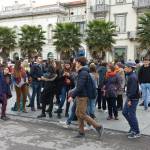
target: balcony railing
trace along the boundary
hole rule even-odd
[[[82,22],[86,20],[86,15],[74,15],[72,16],[64,16],[59,18],[59,22]]]
[[[133,0],[133,8],[139,9],[140,8],[150,8],[150,0]]]
[[[91,6],[91,12],[94,13],[99,13],[108,12],[110,7],[109,5],[105,4],[96,4],[98,5]]]
[[[35,15],[46,14],[55,13],[59,13],[66,14],[66,11],[64,7],[60,5],[54,4],[56,5],[51,5],[42,7],[38,7],[34,8],[30,7],[20,8],[20,9],[18,8],[10,10],[4,10],[0,12],[0,19],[6,18],[10,18],[22,16],[28,16]]]

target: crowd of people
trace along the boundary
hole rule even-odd
[[[120,62],[110,63],[94,61],[87,62],[86,57],[80,57],[76,59],[72,59],[63,61],[53,60],[44,60],[38,55],[31,63],[27,59],[23,60],[16,59],[14,64],[7,62],[0,65],[0,102],[2,105],[1,119],[6,120],[10,119],[6,115],[7,100],[12,97],[11,91],[14,87],[16,94],[16,102],[11,110],[26,113],[27,113],[27,107],[31,107],[31,111],[41,110],[41,114],[36,117],[39,118],[43,118],[48,114],[50,118],[56,113],[58,118],[62,117],[64,110],[64,114],[67,119],[65,123],[68,126],[77,118],[79,122],[79,134],[75,137],[81,138],[85,136],[85,127],[84,123],[86,122],[86,127],[90,128],[91,124],[95,129],[101,138],[103,131],[103,126],[95,121],[96,116],[95,113],[96,108],[100,111],[108,113],[107,120],[119,120],[118,111],[121,111],[128,122],[130,127],[128,138],[136,138],[140,137],[140,132],[136,115],[136,109],[141,96],[143,101],[140,105],[144,105],[144,110],[148,111],[150,95],[150,62],[148,58],[145,58],[142,63],[137,60],[134,62]],[[54,104],[58,106],[58,109],[54,111],[53,108]],[[123,101],[125,91],[126,93],[126,102]],[[27,106],[27,97],[30,103]],[[69,105],[72,101],[73,105]]]

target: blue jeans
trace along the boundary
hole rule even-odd
[[[137,134],[139,134],[140,133],[139,128],[138,121],[136,115],[136,109],[138,104],[138,100],[132,100],[131,102],[131,106],[128,106],[128,102],[127,100],[124,106],[123,111],[124,112],[122,112],[124,116],[128,122],[130,127],[130,130]]]
[[[67,124],[71,124],[71,123],[73,120],[75,116],[76,110],[76,100],[75,100],[72,106],[71,111],[71,112],[68,119],[67,120]]]
[[[32,91],[31,102],[31,108],[34,108],[34,104],[35,96],[37,96],[37,104],[38,108],[40,105],[40,101],[41,89],[41,83],[39,82],[32,82],[31,87],[32,87]]]
[[[144,101],[144,105],[145,109],[148,109],[148,105],[150,98],[150,83],[144,83],[142,84],[141,85],[142,93],[142,97]]]
[[[59,109],[63,109],[62,108],[65,102],[66,98],[66,97],[68,90],[67,86],[63,86],[61,90],[60,101]]]
[[[96,99],[90,99],[92,100],[88,100],[87,113],[89,115],[94,115],[95,113],[95,107]]]

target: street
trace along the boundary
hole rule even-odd
[[[149,145],[150,137],[146,136],[143,136],[139,139],[137,139],[129,140],[125,134],[126,133],[112,131],[110,130],[105,130],[104,134],[102,139],[100,141],[97,137],[97,134],[93,131],[88,131],[88,133],[86,133],[86,137],[83,139],[75,139],[74,137],[77,133],[77,131],[70,129],[66,129],[54,123],[42,122],[41,120],[41,122],[35,119],[25,119],[19,120],[14,117],[10,116],[12,120],[6,121],[8,122],[0,121],[0,150],[61,150],[65,149],[72,150],[84,150],[82,149],[89,150],[150,150]]]

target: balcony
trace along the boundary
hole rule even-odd
[[[109,10],[110,6],[106,4],[96,4],[98,5],[91,6],[91,12],[94,13],[107,13]]]
[[[86,15],[73,15],[71,16],[63,16],[59,18],[59,22],[82,22],[86,21]]]
[[[136,31],[131,31],[127,32],[128,39],[132,41],[136,40],[138,38],[137,33]]]
[[[31,8],[33,7],[22,7],[24,8],[12,7],[11,9],[11,7],[8,9],[4,9],[4,10],[0,12],[0,19],[20,17],[28,16],[39,15],[49,14],[56,13],[66,14],[66,11],[64,7],[60,5],[56,4],[52,5],[46,6]]]
[[[150,8],[150,0],[134,0],[133,3],[133,8],[137,9],[146,8]]]

